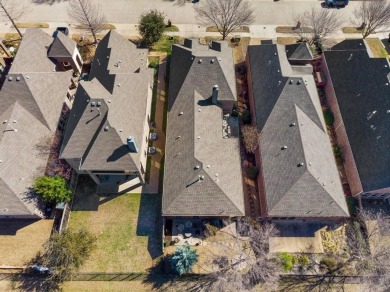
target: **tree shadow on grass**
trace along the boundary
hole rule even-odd
[[[39,275],[20,274],[16,274],[12,276],[11,282],[11,286],[12,290],[16,290],[25,291],[29,292],[30,291],[49,292],[62,291],[59,285],[60,283],[53,281],[48,279],[47,276]]]
[[[41,219],[27,219],[23,220],[7,219],[4,219],[0,220],[0,235],[9,235],[11,236],[16,235],[17,231],[40,220]]]
[[[141,194],[141,200],[139,209],[136,234],[139,236],[148,236],[148,251],[153,260],[162,255],[162,227],[161,204],[161,194]]]

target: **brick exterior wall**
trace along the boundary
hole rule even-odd
[[[326,62],[325,57],[323,57],[323,61],[321,67],[322,72],[324,73],[326,79],[325,92],[328,105],[333,113],[334,117],[334,126],[337,138],[338,143],[342,148],[343,162],[352,195],[355,196],[363,192],[362,186],[353,155],[347,135],[344,124],[338,104],[336,96],[332,82]]]
[[[257,183],[259,195],[259,200],[261,217],[267,217],[267,209],[265,189],[264,182],[262,164],[260,149],[259,146],[255,152],[256,166],[258,167],[259,173],[257,179]],[[246,65],[247,79],[248,91],[249,105],[251,117],[251,125],[256,127],[256,118],[254,100],[253,92],[252,87],[252,81],[250,68],[249,57],[249,53],[246,56]]]

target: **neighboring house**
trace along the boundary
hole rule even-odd
[[[325,86],[327,101],[334,115],[334,126],[338,142],[341,146],[346,173],[351,191],[354,196],[360,194],[364,197],[390,198],[390,74],[389,63],[386,58],[371,58],[366,48],[364,40],[346,40],[335,46],[329,51],[325,51],[322,66],[327,82]]]
[[[260,131],[259,148],[255,154],[257,164],[260,170],[258,178],[261,212],[262,217],[286,219],[336,219],[350,216],[347,206],[323,116],[320,103],[312,75],[312,67],[308,65],[310,52],[299,52],[292,62],[287,59],[293,56],[283,45],[270,44],[254,46],[249,46],[246,62],[248,79],[248,86],[252,124]],[[291,63],[302,65],[292,67]]]
[[[232,50],[225,42],[211,42],[209,46],[200,46],[197,40],[185,39],[184,45],[173,45],[172,50],[170,70],[167,131],[165,158],[165,167],[162,212],[166,219],[179,218],[217,218],[241,216],[245,216],[240,154],[238,119],[231,116],[233,106],[237,99],[236,92],[236,84]]]
[[[71,106],[70,101],[65,99],[71,85],[72,70],[66,71],[55,57],[49,58],[51,44],[58,42],[38,28],[27,29],[11,67],[0,92],[0,115],[1,119],[0,146],[0,218],[38,218],[43,216],[35,196],[30,191],[35,177],[44,175],[49,155],[48,151],[43,149],[52,141],[58,127],[65,123],[64,117],[60,114]],[[62,57],[61,62],[72,62],[72,58]],[[65,39],[59,34],[60,38],[69,45],[74,42]]]
[[[81,81],[77,89],[75,99],[66,130],[62,147],[61,158],[65,159],[78,174],[87,174],[97,183],[97,192],[114,193],[125,191],[133,186],[144,182],[144,176],[146,168],[149,128],[149,115],[151,106],[153,79],[153,69],[148,68],[148,49],[139,49],[132,43],[114,31],[110,31],[99,43],[96,52],[88,81]]]

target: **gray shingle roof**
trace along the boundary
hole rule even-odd
[[[239,152],[239,140],[235,137],[224,139],[222,135],[222,109],[210,103],[212,88],[216,83],[219,87],[219,96],[225,100],[236,100],[236,92],[235,83],[230,80],[234,74],[232,51],[221,42],[222,51],[208,50],[208,47],[198,47],[194,40],[187,40],[188,48],[178,45],[173,46],[170,71],[170,88],[169,99],[164,184],[162,213],[166,216],[244,216],[244,208],[241,170]],[[204,180],[200,180],[199,176],[203,176]]]
[[[74,52],[76,48],[76,43],[71,39],[61,32],[57,31],[57,35],[49,49],[48,56],[49,57],[54,57],[52,58],[61,57],[72,57]]]
[[[0,116],[2,120],[2,129],[0,135],[0,194],[0,201],[3,202],[0,209],[0,216],[30,216],[39,211],[35,198],[27,194],[35,177],[43,175],[47,161],[48,155],[39,150],[39,145],[45,140],[52,138],[55,131],[70,81],[71,72],[53,72],[55,64],[47,58],[47,48],[53,39],[39,29],[27,29],[8,76],[13,78],[11,82],[7,77],[0,92]]]
[[[143,136],[150,100],[150,87],[153,82],[153,70],[146,67],[147,50],[140,49],[114,31],[110,31],[99,43],[91,70],[91,81],[80,82],[76,93],[75,100],[65,134],[61,158],[83,158],[80,169],[97,170],[126,170],[137,171],[140,166],[140,158],[143,153],[131,153],[125,144],[128,136],[134,136],[140,150],[142,143],[146,143]],[[100,116],[96,116],[97,109],[91,112],[91,102],[98,102],[102,103]],[[107,132],[103,130],[106,126],[110,128]]]
[[[286,51],[288,60],[301,61],[299,60],[305,61],[309,61],[313,59],[313,56],[310,49],[308,44],[305,42],[302,43],[289,45],[285,46]]]
[[[53,38],[38,28],[27,28],[22,41],[18,50],[15,58],[10,69],[9,73],[36,72],[48,72],[53,71],[55,67],[55,63],[47,57],[48,52],[47,51],[53,41]]]
[[[313,79],[310,75],[306,75],[290,77],[285,76],[280,64],[286,62],[287,57],[283,50],[279,50],[276,45],[261,45],[259,46],[250,46],[248,51],[251,73],[256,115],[258,127],[261,131],[260,146],[265,192],[268,212],[268,216],[279,217],[341,217],[348,216],[348,211],[329,139],[327,135],[319,101]],[[266,99],[272,98],[272,103]],[[287,145],[287,149],[281,148]]]
[[[383,58],[370,58],[365,50],[356,50],[359,45],[355,42],[349,43],[345,40],[342,45],[333,47],[331,51],[324,52],[339,107],[364,192],[368,192],[390,187],[390,89],[388,76],[390,72],[387,60]]]

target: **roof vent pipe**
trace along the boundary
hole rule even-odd
[[[138,152],[138,148],[136,144],[135,137],[131,136],[130,135],[127,139],[127,145],[130,151],[132,152],[136,152],[136,153]]]
[[[218,85],[214,85],[212,89],[212,103],[216,105],[218,101],[219,86]]]

